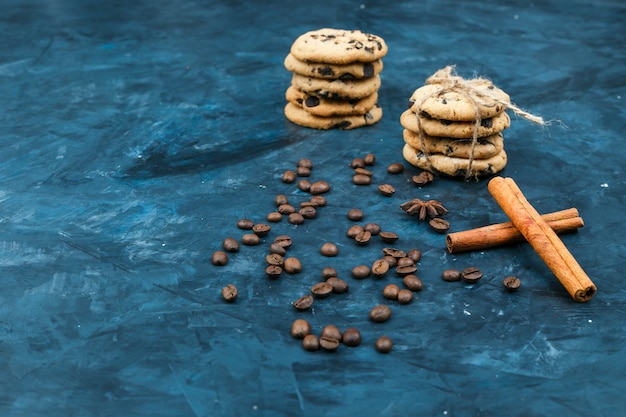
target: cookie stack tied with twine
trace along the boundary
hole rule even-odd
[[[336,128],[346,130],[374,124],[382,118],[382,109],[378,103],[378,92],[381,82],[380,73],[383,68],[382,58],[387,54],[388,47],[381,37],[356,30],[345,30],[329,28],[325,28],[305,33],[296,39],[284,61],[284,67],[292,73],[291,83],[285,94],[287,102],[284,111],[286,118],[297,125],[324,130]]]
[[[510,118],[506,111],[508,109],[520,116],[534,123],[544,125],[543,119],[526,112],[511,103],[509,95],[484,78],[464,79],[456,74],[452,65],[438,71],[426,80],[425,84],[414,91],[409,101],[409,108],[401,114],[400,123],[404,127],[403,136],[404,141],[403,156],[410,164],[430,172],[457,177],[474,178],[494,174],[503,170],[507,162],[507,155],[504,149],[504,138],[502,132],[510,126]]]

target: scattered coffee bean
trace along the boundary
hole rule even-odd
[[[337,277],[329,277],[326,282],[332,286],[333,288],[333,292],[336,294],[342,294],[348,291],[349,289],[349,284],[345,281]]]
[[[330,191],[330,185],[325,181],[317,181],[313,183],[312,183],[309,189],[309,193],[316,195],[323,194],[329,191]]]
[[[232,284],[229,284],[222,288],[222,289],[221,293],[224,300],[228,302],[233,302],[237,299],[238,295],[238,291],[236,286]]]
[[[398,260],[397,261],[397,266],[413,266],[415,265],[415,261],[411,258],[407,256],[396,259]]]
[[[443,234],[447,232],[450,228],[450,223],[446,220],[442,218],[437,217],[433,218],[429,221],[429,225],[435,232]]]
[[[374,261],[371,268],[371,272],[375,277],[380,278],[386,275],[390,267],[388,263],[388,262],[383,259],[379,259]]]
[[[381,231],[379,235],[382,241],[386,243],[394,243],[399,239],[399,235],[397,233],[393,232]]]
[[[311,292],[315,297],[320,298],[325,298],[330,295],[333,291],[334,289],[332,285],[325,281],[323,281],[313,285],[311,288]]]
[[[296,208],[293,206],[289,204],[282,204],[277,207],[277,211],[281,214],[286,215],[292,214],[292,213],[296,212]]]
[[[514,292],[518,290],[519,289],[521,285],[521,281],[518,277],[512,276],[508,276],[503,280],[503,284],[506,290],[510,292]]]
[[[398,174],[404,171],[404,165],[401,163],[391,163],[387,168],[387,172],[390,174]]]
[[[371,233],[368,231],[363,230],[363,231],[357,234],[354,238],[355,242],[359,245],[362,246],[366,245],[370,242],[371,238]]]
[[[406,257],[404,258],[399,258],[395,271],[397,275],[403,277],[407,275],[413,274],[417,271],[417,267],[413,261],[410,258]]]
[[[292,240],[290,236],[284,235],[279,235],[274,239],[273,243],[277,245],[286,249],[288,249],[292,244]]]
[[[266,263],[269,265],[273,265],[282,266],[284,261],[283,256],[282,256],[278,254],[273,253],[266,255]]]
[[[304,167],[309,169],[313,169],[314,166],[312,160],[305,158],[301,158],[303,159],[299,159],[296,164],[297,167]]]
[[[356,158],[355,158],[351,161],[350,166],[352,168],[361,168],[365,166],[365,162],[363,158],[358,157]]]
[[[362,340],[362,336],[358,329],[354,328],[347,328],[343,333],[342,337],[342,341],[345,346],[351,347],[355,347],[360,345]]]
[[[371,166],[375,164],[376,159],[375,154],[371,153],[368,153],[363,159],[366,166]]]
[[[445,281],[451,282],[460,281],[461,279],[461,273],[459,270],[453,269],[447,269],[442,272],[442,279]]]
[[[385,322],[391,317],[392,311],[388,306],[384,305],[379,305],[370,310],[369,316],[371,320],[377,323]]]
[[[313,295],[307,294],[294,301],[292,305],[296,310],[303,311],[308,309],[313,305],[314,301]]]
[[[434,177],[432,173],[425,171],[424,171],[419,174],[412,177],[412,180],[415,185],[420,187],[425,185],[433,181]]]
[[[294,257],[290,257],[283,260],[283,268],[286,273],[293,274],[298,273],[302,271],[302,265],[300,261],[300,260]]]
[[[396,267],[397,263],[397,259],[390,255],[384,255],[382,259],[386,261],[389,265],[391,267]]]
[[[274,253],[283,256],[285,256],[287,251],[286,250],[285,248],[276,243],[272,243],[270,246],[270,253]]]
[[[282,194],[278,195],[273,199],[276,206],[277,207],[278,207],[284,204],[288,204],[289,203],[288,199],[285,195]]]
[[[322,277],[325,281],[326,280],[332,277],[336,277],[339,275],[338,274],[335,268],[331,267],[326,267],[322,269]]]
[[[310,334],[305,336],[302,340],[302,345],[305,350],[311,352],[316,351],[320,349],[320,345],[319,340],[317,336],[312,334]]]
[[[419,262],[421,259],[422,254],[420,250],[416,249],[409,249],[411,250],[407,251],[406,256],[413,260],[415,264],[416,263]]]
[[[407,254],[403,251],[398,249],[386,247],[382,249],[383,256],[384,255],[389,255],[395,258],[402,258],[407,256]]]
[[[324,256],[331,257],[337,256],[339,251],[337,246],[335,244],[328,242],[327,242],[322,245],[320,249],[320,253]]]
[[[284,172],[282,176],[282,181],[285,183],[293,183],[296,179],[296,172],[295,172],[292,170],[288,170]]]
[[[352,269],[351,273],[353,278],[358,279],[362,279],[366,278],[370,275],[371,271],[369,266],[365,265],[357,265]]]
[[[312,219],[316,217],[317,215],[317,210],[315,207],[311,206],[304,206],[299,210],[298,214],[299,214],[305,219]]]
[[[243,230],[250,230],[253,228],[254,224],[255,223],[251,220],[247,219],[240,219],[237,224],[237,227]]]
[[[252,229],[253,233],[260,237],[264,237],[265,236],[270,232],[271,228],[272,227],[267,224],[259,223],[260,224],[255,224]]]
[[[297,185],[298,189],[304,192],[309,192],[311,186],[311,182],[307,180],[300,180]]]
[[[318,195],[314,195],[316,196],[311,197],[310,201],[318,207],[325,207],[327,203],[327,201],[325,197]]]
[[[346,234],[348,238],[354,239],[358,234],[363,232],[364,230],[364,228],[362,226],[358,225],[353,225],[353,226],[349,228]]]
[[[363,168],[355,168],[354,173],[356,175],[365,175],[371,177],[373,176],[373,172],[370,170]]]
[[[267,214],[266,219],[269,222],[276,223],[281,221],[283,216],[282,214],[276,211],[275,211]]]
[[[357,185],[366,186],[371,184],[372,180],[371,176],[370,176],[363,174],[355,174],[352,178],[352,180],[353,184]]]
[[[389,284],[384,287],[383,292],[383,296],[387,299],[392,300],[396,300],[398,296],[398,294],[400,290],[399,286],[395,284]]]
[[[422,281],[414,274],[410,274],[403,277],[403,284],[404,284],[406,288],[412,291],[420,291],[423,289],[423,285]]]
[[[483,274],[482,273],[478,268],[474,267],[468,267],[463,270],[461,274],[462,278],[466,283],[471,283],[469,284],[475,283],[482,278]]]
[[[227,238],[223,240],[222,245],[225,251],[228,252],[234,253],[239,251],[241,249],[237,240],[233,238]]]
[[[395,193],[395,189],[392,185],[388,184],[382,184],[378,186],[379,193],[380,192],[383,196],[387,196],[387,197],[391,196]]]
[[[307,167],[301,166],[299,167],[297,167],[296,172],[297,175],[301,177],[309,177],[311,174],[311,169]]]
[[[267,277],[271,279],[275,279],[279,278],[283,271],[282,267],[278,265],[268,265],[265,270]]]
[[[218,266],[222,266],[227,264],[229,259],[227,253],[219,250],[212,253],[211,261],[214,265]]]
[[[321,348],[329,352],[333,352],[333,351],[337,350],[340,344],[340,340],[334,338],[328,337],[320,337],[319,340],[319,344]]]
[[[397,301],[401,304],[408,304],[412,301],[414,296],[412,291],[408,289],[400,289],[398,293],[397,294]]]
[[[337,340],[341,340],[342,338],[342,334],[338,327],[334,325],[330,324],[332,325],[327,325],[323,328],[321,332],[320,337],[324,337],[331,338]]]
[[[381,228],[378,224],[374,223],[367,223],[364,227],[363,225],[363,230],[369,231],[372,236],[377,236],[381,232]]]
[[[386,336],[382,336],[377,339],[375,346],[377,351],[381,353],[390,353],[393,347],[393,343],[392,339]]]
[[[350,209],[347,214],[347,218],[352,221],[359,221],[363,219],[364,217],[364,212],[360,209]]]
[[[292,213],[288,215],[288,221],[290,224],[299,225],[304,223],[305,219],[303,215],[299,213]]]
[[[293,321],[291,328],[291,333],[292,337],[299,339],[303,339],[307,335],[311,334],[311,327],[310,323],[306,320],[302,319],[297,319]]]

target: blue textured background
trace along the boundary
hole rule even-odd
[[[626,405],[623,394],[626,370],[625,291],[626,246],[624,242],[626,95],[626,8],[621,1],[393,1],[265,1],[261,7],[245,1],[176,1],[3,0],[0,27],[0,415],[5,416],[400,416],[621,416]],[[411,185],[412,168],[393,178],[384,171],[388,163],[401,161],[402,136],[398,118],[413,90],[438,69],[454,63],[462,76],[483,75],[510,94],[516,105],[554,122],[542,128],[515,118],[504,136],[509,162],[502,175],[513,177],[541,213],[577,206],[587,225],[562,239],[599,288],[590,303],[575,304],[530,247],[524,244],[461,255],[447,254],[444,239],[399,210],[398,204],[410,198],[436,198],[449,207],[452,232],[507,219],[486,191],[486,183],[440,179],[422,190]],[[281,113],[290,76],[281,64],[292,42],[301,33],[322,27],[356,28],[382,36],[389,45],[380,93],[384,119],[374,126],[350,131],[318,131],[291,125]],[[398,278],[352,280],[351,267],[380,257],[381,242],[358,248],[345,237],[347,209],[364,208],[367,218],[402,236],[395,246],[423,250],[418,273],[426,286],[411,305],[396,306],[391,321],[375,325],[366,318],[370,308],[383,301],[381,287]],[[279,179],[301,157],[316,163],[312,178],[328,180],[333,187],[318,218],[297,227],[280,222],[260,247],[245,247],[223,267],[214,267],[209,259],[225,237],[241,237],[236,221],[244,216],[262,222],[280,192],[296,203],[308,197]],[[364,344],[332,353],[306,353],[288,333],[295,317],[307,317],[318,334],[324,324],[359,327]],[[289,304],[310,289],[325,265],[334,266],[351,285],[350,293],[317,302],[312,312],[298,313]],[[303,261],[303,273],[269,281],[263,273],[267,242],[278,234],[291,234],[295,243],[290,253]],[[389,182],[398,189],[392,198],[382,198],[374,187],[354,187],[348,162],[369,152],[376,153],[375,183]],[[486,276],[475,286],[444,282],[438,277],[443,269],[479,266]],[[500,280],[509,273],[521,276],[524,285],[516,295],[503,292]],[[377,354],[372,345],[381,333],[393,337],[396,346],[389,355]],[[220,289],[229,282],[238,285],[241,297],[233,305],[221,302]],[[323,259],[317,251],[325,240],[339,244],[339,257]]]

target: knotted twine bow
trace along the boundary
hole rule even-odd
[[[433,75],[426,79],[426,84],[437,85],[439,88],[430,96],[423,97],[419,102],[415,103],[416,107],[417,130],[427,164],[432,171],[433,169],[430,160],[430,153],[425,144],[425,137],[421,126],[419,110],[425,100],[431,97],[435,97],[448,92],[455,92],[467,98],[473,106],[475,114],[474,124],[468,168],[465,178],[466,180],[470,178],[472,173],[472,166],[474,159],[475,148],[479,138],[478,133],[482,120],[480,109],[480,104],[490,106],[496,103],[504,106],[504,109],[509,109],[519,116],[536,124],[541,125],[545,124],[544,120],[540,117],[527,112],[521,109],[509,101],[504,101],[498,94],[491,81],[479,77],[469,80],[464,79],[456,74],[454,66],[448,66],[437,71]]]

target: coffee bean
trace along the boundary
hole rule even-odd
[[[414,260],[411,258],[407,256],[396,259],[398,260],[397,261],[397,266],[414,266],[415,264]]]
[[[299,214],[305,219],[312,219],[316,217],[317,215],[317,210],[315,207],[311,206],[304,206],[299,210],[298,214]]]
[[[313,305],[314,301],[314,299],[312,295],[308,294],[301,297],[297,300],[293,302],[293,306],[296,310],[303,311],[309,309]]]
[[[363,225],[363,229],[369,232],[372,236],[376,236],[380,234],[381,228],[378,224],[374,223],[367,223],[364,227]]]
[[[327,192],[330,191],[330,185],[325,181],[319,181],[312,183],[309,190],[310,193],[316,195],[322,194]]]
[[[370,319],[375,322],[379,323],[387,321],[391,317],[392,311],[388,306],[384,305],[378,305],[371,310],[369,314]]]
[[[416,263],[419,262],[421,259],[422,254],[420,250],[416,249],[409,249],[411,250],[407,251],[406,256],[413,260],[415,264]]]
[[[384,196],[391,196],[395,193],[395,189],[392,185],[388,184],[382,184],[378,186],[378,188],[379,192]]]
[[[229,259],[227,254],[223,251],[216,251],[212,254],[211,261],[214,265],[218,266],[222,266],[227,264]]]
[[[267,214],[266,219],[269,222],[276,223],[281,221],[283,216],[282,214],[276,211],[275,211]]]
[[[380,278],[386,275],[390,267],[388,263],[388,262],[383,259],[378,259],[373,262],[371,269],[371,273],[375,276],[379,278]]]
[[[292,170],[288,170],[284,172],[282,176],[282,181],[285,183],[293,183],[296,179],[296,172],[295,172]]]
[[[482,273],[478,268],[474,267],[470,267],[464,269],[461,274],[463,280],[467,283],[475,283],[482,278],[483,274]]]
[[[301,177],[309,177],[311,174],[311,169],[307,167],[301,166],[296,168],[296,174]]]
[[[224,300],[228,302],[233,302],[237,299],[238,295],[238,291],[236,286],[232,284],[229,284],[222,288],[222,289],[221,293]]]
[[[403,277],[403,284],[404,284],[406,288],[412,291],[420,291],[423,289],[423,285],[422,281],[414,274],[410,274]]]
[[[369,153],[363,158],[366,166],[371,166],[375,164],[376,158],[375,154],[371,153]]]
[[[268,265],[265,270],[267,277],[271,279],[275,279],[279,278],[283,271],[282,267],[278,265]]]
[[[327,201],[325,197],[318,195],[314,195],[316,196],[311,197],[310,201],[318,207],[325,207],[327,203]]]
[[[313,169],[314,166],[312,160],[305,158],[301,158],[303,159],[299,159],[296,164],[297,167],[304,167],[309,169]]]
[[[382,336],[377,339],[375,346],[377,351],[381,353],[388,353],[392,350],[393,346],[393,342],[392,339],[386,336]]]
[[[333,292],[336,294],[342,294],[348,291],[349,289],[349,284],[345,281],[339,278],[335,277],[329,277],[326,282],[332,286],[333,288]]]
[[[387,168],[387,172],[390,174],[398,174],[404,171],[404,165],[401,163],[391,163]]]
[[[265,236],[270,232],[271,228],[272,227],[267,224],[259,223],[254,225],[252,230],[254,234],[255,234],[260,237],[264,237]]]
[[[425,185],[433,181],[434,177],[430,172],[424,171],[419,174],[412,177],[412,180],[415,185],[420,187]]]
[[[362,340],[361,334],[358,329],[354,328],[347,328],[343,333],[342,337],[342,341],[345,346],[351,347],[355,347],[360,345]]]
[[[417,266],[414,264],[408,264],[404,265],[397,265],[395,271],[397,275],[403,277],[407,275],[414,274],[417,270]]]
[[[292,244],[292,240],[290,236],[286,235],[279,235],[274,239],[273,243],[277,245],[286,249],[288,249]]]
[[[352,180],[353,184],[357,185],[366,186],[371,184],[372,180],[371,176],[370,176],[363,174],[355,174],[352,178]]]
[[[288,221],[290,224],[299,225],[304,223],[305,219],[303,215],[299,213],[292,213],[288,215]]]
[[[363,230],[363,231],[357,234],[354,238],[355,242],[359,245],[363,246],[368,244],[370,242],[371,238],[371,233],[367,231]]]
[[[461,273],[459,270],[453,269],[447,269],[442,272],[442,279],[445,281],[451,282],[460,281],[461,279]]]
[[[326,280],[332,277],[337,277],[338,274],[335,268],[330,267],[326,267],[322,269],[322,277],[325,281]]]
[[[365,166],[365,162],[363,158],[358,157],[356,158],[355,158],[351,161],[350,166],[352,168],[361,168]]]
[[[362,279],[366,278],[370,275],[371,271],[369,266],[365,265],[358,265],[353,268],[351,272],[353,278],[358,279]]]
[[[395,258],[400,258],[405,257],[408,255],[403,251],[398,249],[386,247],[382,249],[383,256],[384,255],[389,255]]]
[[[291,333],[292,337],[299,339],[303,339],[307,335],[311,334],[311,327],[310,323],[306,320],[302,319],[297,319],[293,321],[291,328]]]
[[[397,259],[390,255],[384,255],[382,259],[386,261],[389,265],[391,267],[396,267],[397,263]]]
[[[320,249],[320,251],[323,256],[332,257],[337,256],[338,252],[339,252],[338,247],[334,244],[329,242],[325,242]]]
[[[233,238],[227,238],[223,240],[222,245],[225,251],[228,252],[234,253],[239,251],[241,249],[237,240]]]
[[[362,168],[358,167],[360,168],[355,168],[354,173],[356,175],[365,175],[369,177],[371,177],[373,176],[373,172],[370,170],[363,168]]]
[[[307,335],[303,338],[302,343],[303,348],[307,351],[315,351],[319,350],[320,346],[319,340],[317,336],[312,334],[308,334],[310,335]]]
[[[363,232],[364,230],[364,228],[362,226],[358,225],[353,225],[353,226],[349,228],[346,234],[348,238],[354,239],[358,234]]]
[[[286,250],[285,248],[275,243],[272,243],[270,246],[270,253],[274,253],[283,256],[285,256],[287,251]]]
[[[399,239],[399,235],[397,233],[393,232],[381,231],[379,235],[382,241],[386,243],[394,243]]]
[[[398,296],[398,294],[400,290],[399,286],[395,284],[389,284],[384,287],[383,292],[383,296],[388,299],[392,300],[396,300]]]
[[[282,266],[284,261],[283,256],[282,256],[278,254],[273,253],[266,255],[266,263],[269,265],[273,265]]]
[[[282,204],[277,207],[277,211],[282,214],[284,215],[288,215],[293,213],[296,211],[295,207],[289,204]]]
[[[253,228],[254,224],[255,223],[251,220],[247,219],[240,219],[237,224],[237,227],[243,230],[250,230]]]
[[[325,338],[323,337],[331,338],[337,340],[341,340],[342,338],[342,334],[338,327],[334,325],[331,324],[324,327],[321,332],[320,337]]]
[[[289,203],[288,199],[285,195],[282,194],[278,195],[273,199],[276,206],[277,207],[278,207],[284,204],[288,204]]]
[[[401,304],[406,304],[410,303],[413,299],[413,293],[411,290],[407,289],[400,289],[398,293],[397,294],[397,301]]]
[[[347,218],[352,221],[359,221],[363,219],[364,217],[364,212],[360,209],[350,209],[347,214]]]
[[[319,340],[320,347],[325,350],[329,352],[333,352],[333,351],[337,350],[340,344],[340,340],[329,337],[320,337]]]
[[[521,285],[521,281],[518,277],[512,276],[508,276],[503,280],[503,284],[506,290],[510,292],[514,292],[518,290],[519,289]]]
[[[297,185],[298,189],[304,192],[309,192],[311,186],[311,182],[307,180],[300,180]]]
[[[294,257],[290,257],[283,260],[283,268],[286,273],[293,274],[298,273],[302,271],[302,265],[300,261],[300,260]]]
[[[432,219],[429,222],[429,226],[436,232],[441,234],[445,233],[449,230],[450,226],[449,222],[442,218],[437,217]]]
[[[313,285],[311,288],[311,292],[315,297],[320,298],[325,298],[330,295],[333,291],[334,290],[333,286],[325,281],[323,281]]]

